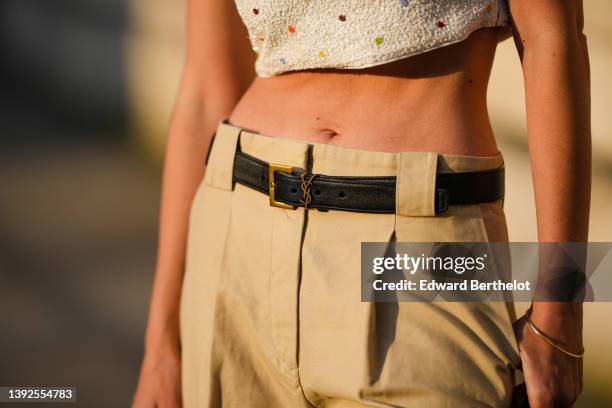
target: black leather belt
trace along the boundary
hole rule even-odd
[[[359,177],[353,176],[332,176],[317,174],[309,174],[289,166],[273,164],[265,162],[238,150],[235,156],[233,170],[233,180],[270,196],[270,205],[283,208],[291,208],[304,207],[321,210],[337,210],[376,213],[395,213],[396,176]],[[504,167],[492,170],[469,172],[436,174],[435,207],[436,213],[444,213],[450,205],[474,204],[495,201],[504,197]]]

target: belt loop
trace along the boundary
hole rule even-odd
[[[398,155],[396,189],[396,214],[402,216],[435,216],[436,188],[436,178],[438,154],[434,152],[400,152]]]
[[[204,177],[204,182],[211,186],[228,191],[232,191],[233,187],[233,172],[234,160],[240,134],[242,128],[228,124],[222,120],[218,125],[216,132],[215,139],[210,149],[208,161]]]
[[[212,148],[212,147],[214,144],[215,139],[216,135],[216,130],[214,131],[212,135],[210,140],[207,152],[204,163],[206,166],[208,163],[209,159]]]

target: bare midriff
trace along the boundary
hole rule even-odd
[[[245,93],[229,117],[230,124],[267,135],[285,137],[362,149],[393,152],[402,151],[433,151],[446,154],[489,156],[497,154],[497,148],[487,112],[486,95],[489,77],[498,40],[499,30],[494,28],[476,30],[465,41],[393,62],[363,69],[324,69],[295,71],[268,78],[257,77]]]

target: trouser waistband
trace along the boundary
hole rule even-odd
[[[378,213],[396,213],[408,216],[432,216],[444,213],[449,205],[477,204],[502,199],[504,195],[504,169],[502,155],[484,157],[478,156],[448,155],[432,152],[377,152],[278,137],[271,137],[230,124],[225,118],[218,125],[209,154],[210,158],[205,176],[209,182],[226,189],[233,189],[236,182],[269,195],[271,205],[289,209],[301,207],[323,210],[339,210]]]
[[[376,213],[396,213],[396,200],[397,176],[331,176],[313,173],[282,164],[270,164],[237,150],[234,161],[233,180],[268,195],[272,206],[289,209],[301,207],[323,210],[337,210]],[[495,201],[502,198],[504,194],[504,166],[496,169],[469,172],[440,174],[436,175],[434,194],[434,207],[436,214],[447,212],[448,205],[473,204]]]

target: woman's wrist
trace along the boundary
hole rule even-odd
[[[530,318],[534,325],[549,337],[565,347],[572,350],[582,350],[583,346],[582,335],[582,324],[583,312],[582,303],[576,302],[533,302]]]
[[[557,322],[561,323],[564,322],[582,322],[583,304],[579,302],[542,302],[534,301],[531,306],[532,310],[532,317],[537,320],[546,320],[552,323]]]
[[[180,341],[178,323],[167,323],[162,326],[156,325],[148,325],[145,337],[145,356],[166,356],[170,355],[177,356],[180,354]]]
[[[179,347],[176,347],[171,344],[164,345],[160,344],[155,347],[145,347],[145,351],[144,356],[145,363],[148,362],[154,364],[161,361],[174,360],[180,360],[180,351]]]

